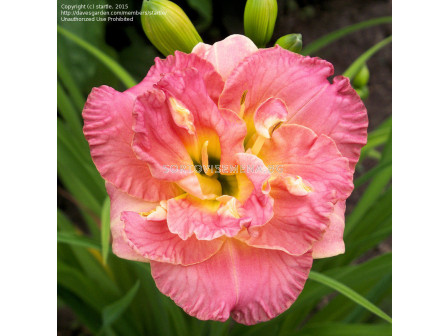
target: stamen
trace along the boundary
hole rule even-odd
[[[251,146],[251,151],[253,155],[258,155],[266,139],[264,136],[260,135],[258,135],[252,147]]]
[[[243,118],[245,110],[245,102],[248,91],[246,90],[245,90],[242,95],[240,102],[240,108],[239,117],[242,118]]]
[[[208,140],[204,142],[204,143],[201,150],[202,162],[202,166],[204,171],[207,176],[211,176],[215,174],[214,173],[213,169],[211,169],[209,165],[208,154]]]

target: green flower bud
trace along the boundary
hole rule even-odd
[[[275,43],[276,44],[285,49],[299,54],[302,48],[302,34],[289,34],[279,38]]]
[[[369,72],[367,65],[364,64],[360,71],[356,74],[352,81],[352,83],[353,87],[357,88],[361,88],[365,87],[368,83],[370,75]]]
[[[173,2],[166,0],[143,0],[141,20],[144,31],[151,42],[160,52],[166,56],[173,53],[177,50],[187,53],[191,52],[194,46],[202,40],[195,28],[187,16],[181,8]]]
[[[362,100],[366,100],[369,96],[369,89],[367,85],[359,89],[355,89],[355,90],[358,94]]]
[[[251,39],[259,47],[264,47],[269,40],[271,39],[273,32],[277,15],[277,0],[247,0],[244,15],[244,25],[245,35]]]

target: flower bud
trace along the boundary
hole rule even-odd
[[[244,25],[245,35],[249,37],[258,47],[264,47],[269,40],[271,39],[273,32],[277,15],[277,0],[247,0],[244,15]]]
[[[352,84],[354,88],[360,89],[366,86],[369,80],[370,75],[369,72],[367,65],[364,64],[360,71],[356,74],[352,81]]]
[[[299,54],[302,48],[302,34],[289,34],[279,38],[275,43],[276,44],[285,49]]]
[[[160,52],[166,56],[173,53],[177,50],[187,53],[191,52],[194,46],[202,40],[195,28],[187,16],[181,8],[173,2],[166,0],[143,0],[141,20],[144,31],[151,42]]]

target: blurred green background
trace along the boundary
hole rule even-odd
[[[391,1],[316,0],[278,1],[278,15],[274,33],[269,46],[279,37],[291,33],[302,33],[304,52],[326,59],[335,65],[335,73],[349,75],[353,78],[366,61],[370,72],[369,83],[361,90],[370,92],[364,98],[370,119],[368,144],[363,150],[355,175],[355,191],[347,202],[346,253],[337,257],[315,261],[313,267],[315,275],[307,281],[304,291],[290,309],[271,321],[250,327],[239,325],[230,320],[225,323],[200,321],[187,315],[168,298],[158,292],[151,277],[148,265],[119,259],[110,252],[108,233],[100,223],[108,223],[108,203],[103,180],[92,163],[87,144],[83,136],[81,113],[86,98],[93,86],[108,85],[122,91],[127,88],[116,74],[96,56],[63,34],[58,34],[58,335],[346,335],[391,335],[391,324],[379,316],[381,311],[391,316],[391,281],[392,277],[391,238],[392,193],[391,180],[391,48],[389,43],[380,44],[391,34],[390,17],[342,32],[336,41],[326,34],[368,20],[391,16]],[[139,17],[134,17],[134,22],[61,22],[58,17],[58,26],[72,33],[118,63],[138,82],[144,77],[157,56],[163,57],[150,43],[142,30]],[[234,33],[243,34],[244,1],[185,0],[176,2],[188,14],[205,43],[212,43]],[[60,4],[115,4],[128,3],[130,10],[140,10],[142,2],[128,0],[58,1],[58,16]],[[312,43],[323,36],[328,36],[321,48]],[[378,42],[381,47],[371,50]]]

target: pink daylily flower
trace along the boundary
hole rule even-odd
[[[152,275],[160,291],[171,298],[189,314],[203,320],[226,321],[230,316],[238,322],[249,325],[274,318],[288,308],[302,291],[314,258],[330,257],[345,252],[343,239],[345,202],[353,189],[353,171],[367,137],[367,111],[346,77],[337,76],[330,82],[328,77],[333,75],[333,65],[321,59],[301,56],[278,47],[259,49],[245,36],[233,35],[213,45],[199,43],[190,54],[178,52],[164,60],[158,59],[140,84],[122,93],[106,86],[92,89],[84,109],[84,133],[89,143],[94,163],[106,182],[107,191],[111,199],[111,227],[114,254],[122,258],[150,263]]]

